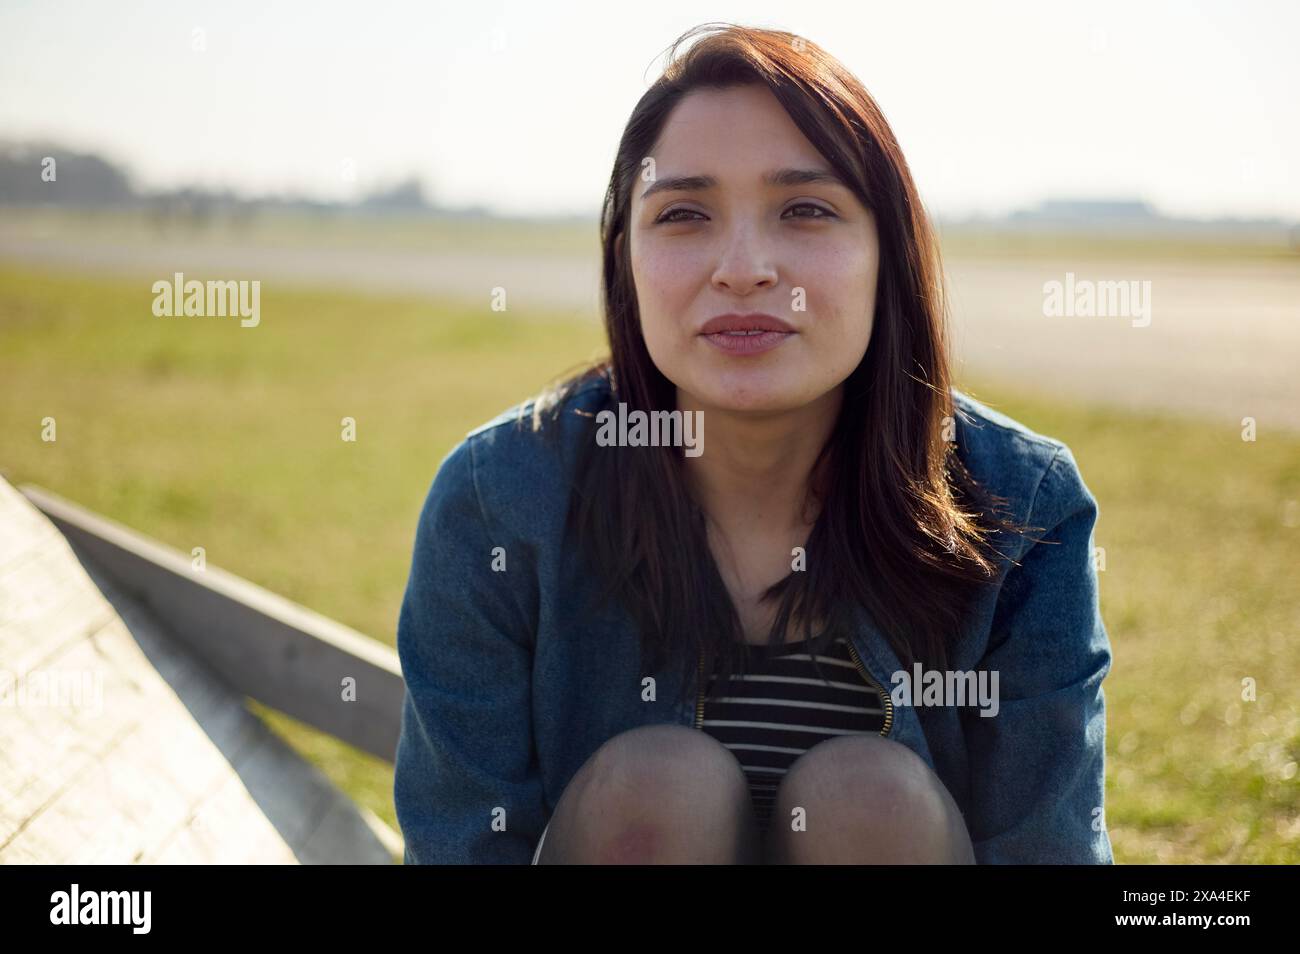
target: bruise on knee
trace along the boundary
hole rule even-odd
[[[661,826],[650,822],[634,820],[619,824],[617,831],[611,837],[602,840],[597,855],[597,864],[636,864],[653,862],[663,843]]]
[[[601,864],[646,863],[684,858],[717,859],[727,863],[753,854],[745,819],[753,816],[747,780],[735,757],[720,744],[691,730],[665,731],[653,726],[632,730],[615,737],[590,756],[568,784],[553,815],[547,848],[560,856]],[[733,829],[737,832],[736,844],[724,843]]]
[[[841,736],[813,747],[792,766],[777,792],[777,810],[782,817],[774,817],[772,855],[805,863],[836,861],[882,861],[915,862],[959,860],[970,844],[956,829],[960,814],[941,782],[917,754],[897,743],[871,736]],[[796,808],[805,810],[808,829],[776,832]]]

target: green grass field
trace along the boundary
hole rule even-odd
[[[0,473],[13,484],[34,482],[184,551],[203,545],[209,561],[392,645],[418,511],[439,461],[465,432],[601,350],[599,330],[592,324],[528,319],[419,301],[264,288],[260,327],[240,329],[237,319],[155,318],[149,282],[94,278],[0,267]],[[1118,862],[1297,862],[1300,858],[1300,586],[1300,436],[1264,433],[1245,443],[1235,427],[1134,416],[1008,392],[991,380],[959,383],[983,401],[1070,445],[1101,507],[1095,542],[1106,551],[1101,600],[1116,659],[1108,682],[1107,819]],[[253,708],[356,799],[393,825],[392,767],[256,704]],[[356,419],[357,442],[340,440],[343,417]],[[58,441],[41,441],[41,421],[56,418]],[[1242,679],[1257,681],[1257,699],[1242,701]]]

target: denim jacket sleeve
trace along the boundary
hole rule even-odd
[[[1027,523],[1045,530],[1007,573],[995,610],[989,647],[978,668],[998,672],[1000,707],[995,717],[970,716],[963,721],[971,768],[971,806],[967,820],[977,863],[1114,863],[1104,820],[1105,703],[1101,684],[1111,666],[1111,650],[1100,612],[1097,574],[1093,559],[1093,529],[1098,511],[1096,500],[1085,485],[1069,447],[1057,448],[1036,490]]]
[[[521,575],[516,563],[506,563],[509,574],[493,567],[494,556],[519,560],[518,548],[506,547],[505,531],[491,522],[483,507],[475,472],[473,435],[445,457],[428,493],[418,523],[409,578],[398,621],[397,648],[407,688],[395,761],[394,802],[405,841],[405,862],[443,864],[527,864],[544,822],[541,783],[532,745],[531,688],[534,625],[516,583]],[[515,551],[494,554],[497,545]]]

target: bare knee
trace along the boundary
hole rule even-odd
[[[749,831],[745,814],[750,802],[743,772],[732,754],[713,737],[682,725],[664,724],[639,727],[616,735],[594,752],[570,781],[552,817],[541,860],[551,863],[562,859],[574,863],[630,863],[669,862],[730,863],[744,851]]]
[[[840,736],[820,743],[795,761],[777,791],[782,860],[794,863],[973,863],[970,841],[960,811],[940,780],[918,755],[901,744],[872,735]]]

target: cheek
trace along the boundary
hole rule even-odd
[[[820,257],[810,266],[808,282],[808,308],[815,314],[821,313],[835,328],[835,337],[842,341],[852,340],[869,334],[872,320],[876,295],[877,262],[874,256],[861,249],[829,254]]]
[[[677,255],[651,246],[642,246],[632,260],[632,270],[643,333],[653,354],[657,345],[662,345],[662,351],[674,347],[673,341],[680,331],[678,323],[690,314],[688,308],[692,295],[692,277],[688,270],[689,265],[688,256]]]
[[[692,264],[698,265],[698,256],[694,256],[650,243],[640,247],[633,261],[633,271],[636,281],[639,300],[671,305],[690,285]]]

